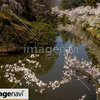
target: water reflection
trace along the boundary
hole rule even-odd
[[[9,56],[4,56],[0,57],[0,66],[2,66],[3,64],[3,66],[7,64],[8,63],[9,64],[13,64],[18,63],[19,60],[23,61],[25,64],[27,68],[31,68],[29,67],[29,63],[25,62],[27,58],[28,60],[28,57],[31,61],[32,60],[39,62],[41,66],[41,68],[35,69],[32,70],[35,72],[35,73],[40,75],[48,73],[48,72],[53,66],[55,62],[59,56],[60,55],[58,55],[54,53],[53,54],[49,56],[45,53],[43,53],[39,54],[39,57],[35,58],[30,58],[30,56],[32,54],[14,54],[16,55],[11,54],[14,56],[11,56],[7,55]],[[30,64],[30,66],[33,66],[35,64]]]
[[[77,62],[76,63],[76,68],[74,63],[73,65],[72,60],[76,61],[76,58],[70,58],[66,56],[63,57],[64,53],[64,51],[57,53],[53,53],[49,56],[46,55],[46,53],[35,54],[15,54],[11,56],[4,56],[0,57],[0,62],[1,60],[0,67],[1,72],[0,75],[0,86],[3,88],[7,87],[12,88],[10,87],[19,88],[25,88],[25,87],[30,89],[30,100],[40,100],[77,100],[80,98],[82,100],[89,97],[92,100],[96,100],[95,93],[95,91],[92,85],[93,85],[96,86],[97,97],[97,100],[99,100],[100,99],[99,94],[99,86],[97,85],[98,86],[94,85],[97,83],[93,81],[87,75],[77,71],[77,67],[81,68],[77,65],[79,61],[80,63],[81,58],[85,56],[86,59],[88,59],[89,58],[91,62],[88,65],[87,60],[84,61],[87,63],[85,63],[88,67],[87,68],[86,72],[92,75],[93,73],[93,77],[98,83],[100,80],[97,79],[97,78],[100,73],[97,71],[100,69],[96,68],[93,68],[92,65],[96,64],[95,65],[99,64],[99,49],[98,51],[96,49],[100,47],[83,32],[75,29],[70,32],[64,37],[63,36],[67,31],[67,29],[64,25],[65,29],[65,30],[58,28],[59,34],[60,36],[57,37],[57,42],[56,46],[59,46],[66,47],[66,45],[70,45],[71,44],[74,46],[80,46],[81,50],[81,55],[79,51],[78,56],[79,57]],[[87,90],[84,86],[77,81],[81,80],[84,81],[86,85],[89,85],[89,89],[90,87],[92,91],[91,92]],[[68,66],[65,66],[64,63],[64,58],[67,59],[66,63],[68,63]],[[73,69],[69,69],[72,64],[75,68]],[[66,50],[67,52],[68,54],[68,50]],[[22,75],[23,76],[25,77],[22,78]],[[20,82],[21,77],[22,79]],[[74,55],[75,54],[71,55],[74,56]],[[89,67],[90,65],[92,66],[90,67]],[[83,67],[85,66],[80,66]]]
[[[23,83],[25,83],[32,86],[34,85],[30,82],[34,82],[32,83],[36,82],[36,83],[39,87],[47,85],[44,83],[35,76],[36,75],[42,75],[48,73],[49,70],[52,69],[53,66],[58,57],[58,55],[53,53],[51,56],[47,56],[46,54],[26,54],[20,55],[20,59],[18,54],[18,56],[17,55],[13,56],[4,57],[2,61],[8,59],[8,58],[10,59],[8,63],[3,62],[6,64],[1,65],[0,71],[1,71],[0,75],[1,75],[0,81],[0,85],[3,87],[1,88],[6,87],[12,87],[13,85],[18,83],[20,87],[21,86],[22,86]],[[23,77],[24,75],[24,79],[22,83],[20,80],[22,76]],[[18,59],[18,60],[16,63],[17,57]],[[42,89],[41,92],[43,91]],[[14,59],[15,57],[16,59]],[[1,58],[2,60],[2,57]]]
[[[74,33],[71,32],[67,33],[68,31],[62,30],[62,31],[59,31],[59,33],[63,41],[64,44],[66,43],[70,40],[71,43],[74,42],[74,44],[77,46],[78,45],[81,44],[81,39],[78,37],[74,35]],[[66,34],[66,36],[64,36]],[[66,33],[67,33],[67,34]]]
[[[97,86],[96,87],[97,100],[100,100],[99,95],[100,97],[100,71],[99,66],[100,68],[99,64],[98,66],[92,66],[92,62],[91,61],[89,62],[84,60],[84,59],[83,57],[81,62],[76,59],[78,58],[74,56],[72,59],[72,51],[71,53],[72,46],[70,46],[69,49],[66,49],[66,52],[64,56],[65,58],[65,63],[64,68],[68,70],[64,72],[64,75],[68,75],[69,74],[69,76],[73,74],[73,76],[74,74],[76,78],[90,91],[92,91],[87,87],[88,86],[81,81],[81,80],[85,78],[88,78],[86,79],[90,80],[90,82],[88,81],[90,83],[92,81],[93,86]],[[85,94],[84,96],[81,97],[83,98],[78,100],[84,100],[86,96]],[[68,73],[70,72],[71,74]]]
[[[69,26],[67,25],[68,26],[59,25],[58,27],[60,35],[64,43],[67,43],[70,39],[70,42],[73,42],[76,46],[79,45],[85,45],[86,46],[85,49],[87,53],[89,59],[92,60],[93,65],[99,64],[100,66],[100,42],[99,44],[95,41],[98,41],[92,38],[92,37],[88,35],[80,29],[76,28],[78,29],[75,28],[71,30],[72,31],[67,34],[65,33],[67,33],[69,29],[65,28]],[[66,36],[63,35],[66,34]]]
[[[50,89],[55,90],[55,89],[60,87],[62,85],[66,84],[70,82],[75,78],[77,78],[78,81],[79,79],[79,81],[89,77],[93,82],[93,84],[95,84],[98,88],[96,94],[97,92],[97,96],[99,96],[100,90],[99,86],[100,84],[100,78],[99,80],[100,73],[99,68],[95,67],[97,66],[92,67],[92,62],[85,61],[83,58],[81,62],[77,60],[77,57],[71,58],[72,53],[71,52],[72,47],[73,46],[69,47],[70,48],[65,50],[66,54],[64,54],[65,62],[66,65],[64,65],[64,69],[66,69],[66,71],[62,71],[63,75],[62,77],[61,75],[62,79],[63,80],[58,80],[50,81],[47,83],[45,83],[37,77],[34,71],[31,71],[35,68],[36,69],[41,68],[41,64],[37,61],[33,60],[39,57],[41,55],[37,54],[31,54],[29,57],[22,61],[23,60],[20,60],[16,63],[12,64],[14,65],[8,64],[4,65],[6,66],[1,66],[1,70],[4,71],[5,69],[5,73],[3,77],[4,77],[8,80],[7,81],[4,82],[10,81],[8,82],[12,83],[10,84],[15,83],[15,85],[13,85],[13,89],[17,84],[17,87],[22,86],[27,86],[24,84],[28,84],[26,85],[34,87],[35,91],[35,92],[44,93],[44,91],[50,88]],[[86,94],[84,95],[83,95],[81,100],[84,100],[86,98]],[[29,65],[32,65],[31,68],[27,67],[26,66],[28,62]],[[21,79],[23,78],[18,79],[20,76],[20,74],[22,78],[22,75],[24,80]],[[25,63],[26,61],[27,63]]]

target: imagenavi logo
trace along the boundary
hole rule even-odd
[[[29,90],[27,89],[0,89],[0,100],[29,100]]]

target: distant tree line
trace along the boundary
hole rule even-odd
[[[59,8],[63,10],[77,7],[81,5],[85,6],[88,5],[96,7],[96,4],[100,2],[100,0],[60,0],[62,1],[58,4]]]
[[[100,0],[86,0],[86,2],[88,5],[96,7],[96,4],[99,3],[100,3]]]

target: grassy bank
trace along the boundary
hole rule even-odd
[[[31,43],[32,46],[34,46],[34,44],[43,45],[43,46],[48,45],[52,42],[55,37],[55,33],[53,27],[53,25],[49,22],[31,22],[22,17],[20,17],[21,21],[25,23],[33,32],[33,33],[28,30],[14,15],[9,13],[5,13],[0,11],[0,52],[7,52],[20,51],[24,48],[23,47],[25,43],[28,47]],[[46,40],[50,40],[49,42]]]
[[[59,24],[63,23],[64,24],[75,24],[75,22],[70,21],[68,17],[65,15],[61,16],[63,17],[58,16],[60,17],[55,18],[54,22],[57,22]]]
[[[100,41],[100,28],[96,26],[90,26],[89,23],[83,23],[86,21],[81,21],[76,25],[79,27],[80,27],[85,31],[86,31],[87,34],[89,34],[94,38]],[[62,16],[64,17],[58,17],[58,21],[57,19],[58,23],[62,23],[63,22],[65,24],[74,24],[74,26],[77,22],[77,19],[73,22],[69,20],[70,19],[66,16]],[[99,21],[98,24],[100,23]],[[95,17],[95,16],[94,15],[94,17]]]
[[[91,36],[100,41],[100,28],[99,28],[95,26],[92,26],[86,25],[82,27],[87,33],[87,34],[91,34]]]

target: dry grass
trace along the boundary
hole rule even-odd
[[[0,16],[1,18],[11,20],[9,16],[9,15],[6,14],[0,11]]]
[[[0,18],[6,19],[12,22],[12,21],[16,21],[16,20],[20,22],[15,16],[11,14],[11,15],[0,11]],[[20,16],[21,21],[25,23],[26,25],[31,26],[32,26],[32,23],[26,20],[25,18],[21,17]]]

